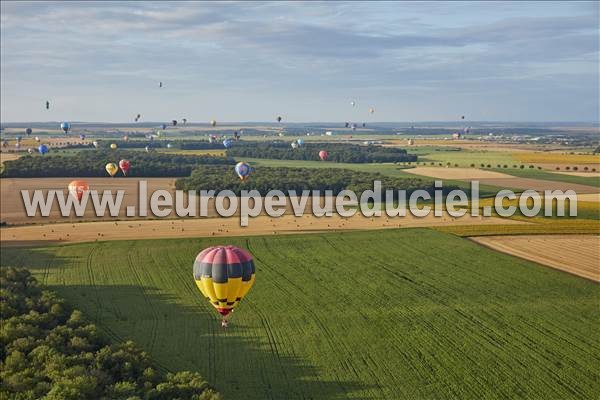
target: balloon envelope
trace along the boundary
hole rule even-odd
[[[231,139],[225,139],[223,142],[224,147],[226,148],[230,148],[232,147],[232,143]]]
[[[39,153],[43,155],[47,153],[49,150],[49,149],[45,144],[41,144],[38,148]]]
[[[83,195],[83,194],[89,190],[89,186],[88,185],[85,181],[81,180],[75,180],[71,182],[70,182],[68,186],[68,190],[71,195],[75,197],[80,202]]]
[[[115,149],[117,148],[117,144],[116,143],[112,143],[110,146],[111,149]]]
[[[299,146],[305,145],[304,144],[304,139],[299,139],[295,142],[297,142]]]
[[[216,126],[217,123],[216,120],[211,120],[210,122],[211,126],[214,126],[212,127]]]
[[[35,140],[36,142],[40,142],[40,138],[37,136],[36,135]]]
[[[60,128],[67,134],[71,127],[71,124],[68,122],[63,122],[60,124]]]
[[[27,128],[26,130],[26,134],[29,135],[33,134],[32,133],[32,129],[31,128]]]
[[[113,177],[117,174],[118,170],[118,166],[114,163],[107,163],[105,167],[106,170],[111,177]]]
[[[318,155],[319,155],[320,159],[324,161],[328,159],[329,153],[327,151],[323,150],[321,150]]]
[[[130,161],[125,159],[123,159],[119,161],[119,167],[122,171],[125,176],[126,176],[130,168]]]
[[[240,162],[236,164],[235,169],[236,172],[242,181],[244,181],[249,175],[251,171],[251,170],[250,166],[246,163],[244,162]]]
[[[196,285],[200,291],[217,311],[224,316],[229,314],[247,294],[255,282],[255,267],[251,253],[234,246],[213,246],[205,249],[198,254],[193,265],[193,274]]]

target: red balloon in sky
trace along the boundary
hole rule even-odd
[[[122,171],[124,175],[128,175],[127,174],[130,168],[130,161],[125,159],[123,159],[119,161],[119,166]]]
[[[328,159],[329,153],[327,151],[323,150],[322,149],[319,153],[319,155],[320,159],[324,161]]]

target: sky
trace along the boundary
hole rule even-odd
[[[53,121],[128,122],[140,113],[143,121],[167,121],[184,118],[191,122],[224,121],[274,121],[278,115],[291,122],[378,121],[382,122],[455,121],[462,115],[472,121],[595,121],[599,120],[600,16],[598,2],[187,2],[29,2],[1,1],[0,117],[2,122]],[[45,110],[45,100],[51,101],[51,110]]]

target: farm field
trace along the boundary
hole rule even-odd
[[[545,265],[595,281],[600,283],[600,236],[596,235],[531,235],[505,236],[496,236],[474,237],[472,240],[487,247],[509,254]]]
[[[466,216],[457,219],[447,215],[438,219],[431,214],[426,217],[415,217],[410,214],[401,218],[368,218],[358,214],[345,219],[336,214],[331,217],[317,217],[308,214],[301,217],[286,215],[276,218],[261,216],[251,219],[247,227],[240,227],[239,217],[221,218],[222,217],[204,218],[111,221],[99,222],[39,224],[4,228],[0,229],[1,242],[3,246],[30,244],[41,245],[52,243],[71,243],[97,241],[183,237],[217,237],[259,235],[269,235],[374,229],[386,229],[402,227],[437,227],[449,225],[525,225],[529,222],[481,216],[476,217]]]
[[[223,331],[218,325],[216,314],[198,293],[191,276],[193,258],[202,248],[222,242],[223,238],[101,242],[31,249],[2,249],[1,266],[25,266],[34,272],[37,278],[78,307],[116,340],[133,339],[165,368],[199,371],[228,398],[262,399],[339,398],[367,399],[426,398],[593,398],[600,388],[600,342],[595,333],[600,327],[597,305],[600,288],[596,283],[484,248],[465,239],[425,229],[266,237],[229,238],[226,242],[249,249],[254,256],[258,273],[257,284],[233,316],[230,328]]]

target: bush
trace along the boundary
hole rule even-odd
[[[573,168],[573,171],[577,171],[578,169],[577,165],[576,167],[575,165]]]
[[[524,169],[526,167],[524,165],[520,165],[520,169]]]

